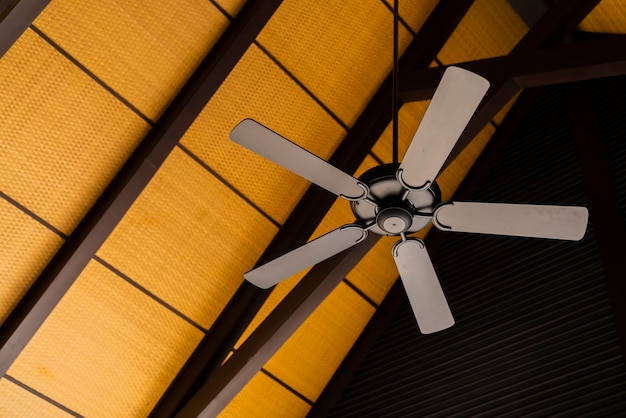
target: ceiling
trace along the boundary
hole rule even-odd
[[[352,2],[264,1],[102,2],[14,0],[0,2],[0,256],[0,411],[2,416],[330,416],[623,415],[626,411],[624,263],[620,248],[626,204],[626,148],[623,143],[626,83],[626,13],[618,1],[399,1],[399,155],[404,154],[446,66],[456,64],[486,77],[492,86],[437,180],[446,199],[587,206],[591,219],[585,239],[577,243],[421,231],[457,322],[453,328],[431,336],[419,334],[390,253],[394,238],[371,239],[265,291],[243,281],[245,272],[353,219],[348,203],[229,141],[228,133],[243,118],[253,118],[354,176],[392,159],[393,5],[382,0]]]

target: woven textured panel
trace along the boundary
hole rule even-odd
[[[322,390],[350,348],[373,313],[375,309],[344,283],[340,284],[267,363],[264,368],[310,400],[315,400]]]
[[[254,263],[275,233],[276,227],[181,150],[176,148],[106,242],[98,252],[98,256],[207,329],[243,280],[243,275]],[[250,235],[249,231],[255,231],[254,235]]]
[[[93,417],[120,417],[145,416],[150,411],[202,336],[201,332],[98,263],[91,262],[11,367],[8,374],[50,398],[83,415]]]
[[[13,308],[25,293],[41,271],[63,242],[61,238],[5,200],[0,198],[0,229],[2,233],[0,243],[0,322],[1,324]]]
[[[267,418],[287,418],[304,417],[311,406],[262,372],[258,372],[255,376],[229,404],[220,414],[218,418],[240,418],[244,417]]]
[[[227,26],[228,22],[224,15],[209,2],[202,0],[153,1],[148,4],[137,0],[120,2],[113,0],[86,2],[78,0],[54,0],[33,24],[104,82],[152,120],[156,119],[213,45]]]
[[[513,10],[506,0],[476,0],[437,56],[441,62],[447,65],[462,62],[497,56],[506,55],[526,33],[528,29],[517,13]]]
[[[229,14],[232,17],[236,16],[246,2],[245,0],[218,0],[215,2]]]
[[[326,2],[322,8],[316,0],[286,0],[281,6],[259,36],[258,41],[319,99],[348,126],[352,125],[377,88],[391,70],[393,58],[393,13],[379,0],[364,0],[357,4],[339,1]],[[399,44],[401,53],[410,41],[410,35],[402,25],[399,30],[400,37]]]
[[[623,0],[602,0],[582,22],[578,28],[584,31],[622,34],[626,33],[626,8]]]
[[[27,417],[48,418],[65,418],[73,416],[49,402],[33,394],[5,378],[0,378],[0,415],[4,418],[23,418]]]
[[[399,5],[399,14],[401,21],[405,23],[415,32],[419,30],[437,4],[439,0],[411,1],[403,0],[405,1],[398,1]],[[394,1],[392,0],[384,0],[393,10]]]
[[[69,233],[91,206],[148,129],[147,124],[32,31],[28,30],[0,61],[0,177],[0,189],[5,193],[65,233]]]
[[[189,149],[220,175],[278,222],[284,221],[310,184],[300,177],[230,141],[228,136],[233,127],[245,118],[252,118],[311,152],[325,159],[329,157],[345,134],[345,130],[305,92],[258,48],[252,45],[182,139],[182,144]]]

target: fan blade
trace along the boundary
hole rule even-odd
[[[487,91],[489,87],[489,82],[481,76],[457,67],[448,67],[445,72],[437,88],[430,104],[418,128],[398,170],[398,179],[406,187],[410,189],[420,189],[428,187],[435,179]]]
[[[367,236],[367,231],[355,224],[349,224],[334,230],[263,265],[244,274],[246,280],[260,288],[268,288],[297,273],[363,241]]]
[[[582,239],[587,227],[588,211],[585,207],[492,203],[464,202],[451,202],[439,206],[435,211],[433,222],[439,229],[464,232],[542,238],[547,238],[576,241]]]
[[[395,262],[419,327],[422,334],[428,334],[440,331],[450,327],[455,323],[433,266],[424,244],[421,240],[412,238],[396,243],[392,250]]]
[[[329,191],[348,200],[360,200],[368,195],[368,187],[353,177],[262,125],[251,119],[244,119],[230,133],[231,140],[291,171]]]

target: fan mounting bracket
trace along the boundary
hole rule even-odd
[[[441,193],[435,181],[426,188],[417,190],[413,189],[408,189],[398,180],[397,175],[399,164],[393,163],[374,167],[360,176],[358,180],[366,185],[369,190],[368,202],[358,201],[351,201],[351,208],[357,220],[370,231],[382,235],[388,235],[401,236],[419,231],[428,225],[433,217],[434,209],[441,201]]]

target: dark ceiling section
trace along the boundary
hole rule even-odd
[[[419,335],[410,307],[405,302],[390,322],[335,405],[330,416],[359,416],[626,416],[626,367],[607,290],[607,277],[594,225],[590,224],[585,238],[579,242],[570,242],[448,233],[444,242],[432,257],[457,323],[451,330],[428,336]],[[515,133],[508,141],[471,200],[522,203],[580,204],[590,206],[568,109],[567,85],[544,88]],[[623,218],[626,205],[626,147],[622,134],[626,129],[626,107],[623,102],[626,85],[626,77],[595,80],[592,84],[593,102]]]

